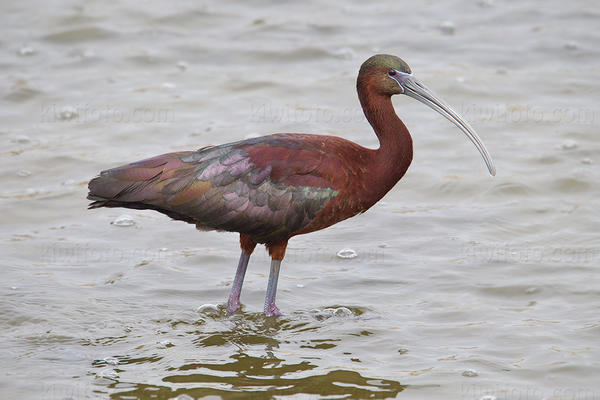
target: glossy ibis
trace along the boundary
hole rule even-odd
[[[427,105],[457,125],[475,145],[483,157],[491,175],[495,174],[494,165],[483,143],[468,123],[413,76],[406,62],[393,55],[374,55],[362,64],[357,81],[358,96],[366,117],[378,137],[380,145],[378,149],[369,149],[339,137],[319,135],[281,133],[188,151],[165,154],[104,171],[89,183],[90,208],[105,207],[119,207],[156,210],[172,218],[194,224],[198,229],[240,232],[241,253],[227,308],[229,314],[239,311],[241,290],[249,258],[258,243],[265,244],[272,259],[264,309],[266,316],[281,315],[275,301],[280,264],[284,257],[288,240],[294,236],[322,229],[367,210],[385,195],[404,175],[412,160],[412,140],[408,130],[395,113],[391,100],[392,95],[405,94]]]

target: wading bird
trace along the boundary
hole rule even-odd
[[[239,311],[241,290],[249,258],[258,243],[265,244],[272,259],[264,308],[265,316],[276,316],[281,314],[275,303],[278,275],[288,241],[293,236],[319,230],[366,211],[385,195],[404,175],[412,160],[413,152],[411,135],[393,109],[391,95],[405,94],[427,105],[457,125],[475,145],[483,157],[491,175],[495,175],[495,167],[483,143],[468,123],[413,76],[407,63],[395,56],[379,54],[371,57],[362,64],[357,79],[358,96],[365,115],[379,139],[380,148],[370,149],[339,137],[304,134],[276,134],[215,146],[204,147],[199,150],[169,153],[104,171],[89,183],[90,208],[105,207],[119,207],[156,210],[172,218],[194,224],[198,229],[240,232],[241,255],[228,301],[227,312],[231,314]]]

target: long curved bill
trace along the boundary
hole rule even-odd
[[[404,91],[403,93],[425,104],[442,115],[461,129],[474,144],[482,156],[491,175],[495,177],[496,171],[495,166],[485,146],[473,128],[456,112],[446,103],[437,96],[429,89],[410,74],[395,70],[395,74],[389,76],[397,81]]]

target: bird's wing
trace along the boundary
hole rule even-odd
[[[88,199],[97,200],[90,207],[111,206],[155,209],[173,217],[195,223],[199,228],[241,232],[251,235],[256,241],[263,242],[286,237],[306,226],[325,205],[339,194],[316,172],[323,155],[317,151],[296,148],[300,143],[280,145],[281,151],[272,151],[276,145],[253,140],[205,148],[193,152],[169,153],[105,171],[90,182]]]

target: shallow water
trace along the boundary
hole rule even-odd
[[[600,335],[598,267],[600,260],[599,159],[600,15],[594,1],[550,2],[451,1],[440,5],[433,2],[306,2],[304,6],[256,1],[243,3],[147,2],[38,2],[26,0],[0,6],[1,37],[0,156],[1,269],[0,398],[5,399],[183,399],[206,397],[241,398],[600,399]],[[362,61],[377,51],[403,56],[416,75],[464,115],[478,131],[496,161],[498,176],[490,178],[478,153],[457,128],[412,98],[395,98],[396,110],[414,135],[415,159],[406,176],[382,201],[365,214],[316,233],[292,239],[280,277],[278,303],[285,316],[273,321],[260,315],[270,262],[261,248],[252,256],[242,297],[243,313],[229,318],[222,311],[240,254],[236,234],[198,232],[191,226],[148,211],[105,209],[86,211],[86,182],[101,170],[149,156],[276,132],[303,132],[339,135],[373,148],[378,143],[361,113],[355,91],[355,76]],[[348,247],[358,253],[356,258],[339,258],[335,253]]]

